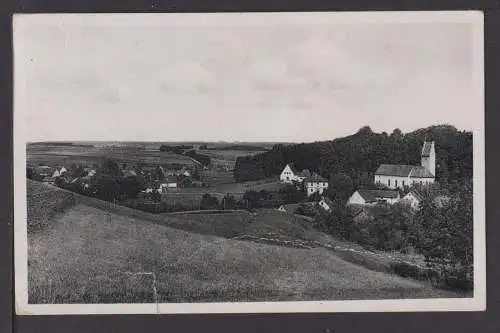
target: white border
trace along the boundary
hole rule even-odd
[[[14,104],[14,232],[15,294],[16,313],[20,315],[83,314],[134,314],[219,313],[348,312],[396,312],[419,311],[482,311],[486,309],[485,184],[484,119],[484,48],[483,13],[476,11],[455,11],[451,12],[354,12],[332,13],[224,13],[196,14],[15,14],[13,20],[14,42],[14,52],[23,55],[23,41],[15,38],[28,22],[60,25],[96,23],[102,25],[131,26],[130,17],[135,25],[160,24],[155,20],[150,20],[152,16],[168,16],[161,21],[161,25],[198,26],[264,25],[287,24],[293,25],[310,24],[355,24],[398,23],[406,22],[465,23],[474,25],[473,43],[474,75],[473,79],[474,89],[471,93],[475,96],[478,112],[474,115],[480,126],[473,131],[474,203],[474,273],[475,289],[473,298],[463,299],[350,300],[336,301],[270,302],[208,303],[132,304],[62,304],[40,305],[28,304],[27,277],[26,183],[25,176],[26,155],[25,124],[22,104],[25,84],[22,70],[17,61],[18,57],[14,56],[15,79]]]

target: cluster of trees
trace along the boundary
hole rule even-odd
[[[235,180],[239,182],[266,178],[280,174],[283,168],[287,163],[294,162],[298,169],[308,169],[328,178],[338,175],[344,175],[349,177],[356,188],[368,182],[373,178],[373,174],[381,164],[420,164],[420,157],[422,146],[424,140],[434,140],[436,147],[436,179],[441,183],[446,183],[450,179],[463,179],[472,177],[472,133],[458,130],[452,126],[443,125],[429,127],[404,134],[396,128],[391,134],[385,133],[375,133],[368,127],[363,127],[354,135],[329,141],[288,145],[275,145],[270,151],[252,156],[239,157],[236,162],[234,173]]]
[[[161,145],[159,149],[162,152],[170,152],[181,155],[184,154],[185,149],[186,150],[193,149],[193,146],[191,145]]]
[[[199,149],[202,150],[216,150],[225,151],[229,150],[240,151],[264,151],[268,150],[267,148],[259,146],[249,145],[231,145],[216,147],[209,147],[205,144],[201,145],[200,145]]]
[[[185,151],[185,155],[190,157],[201,163],[203,166],[207,166],[211,164],[211,159],[209,156],[202,154],[197,153],[195,150],[190,150],[186,152]]]
[[[436,200],[444,192],[437,186],[429,186],[418,189],[422,198],[419,209],[415,210],[405,203],[399,203],[392,205],[382,205],[365,208],[368,213],[365,217],[356,219],[352,208],[346,207],[345,202],[339,199],[334,200],[334,212],[319,224],[327,231],[370,248],[388,251],[394,250],[403,252],[412,251],[424,255],[429,264],[450,267],[456,270],[467,269],[471,270],[473,262],[473,201],[472,180],[462,180],[456,187],[454,191],[446,191],[448,199],[444,201]]]

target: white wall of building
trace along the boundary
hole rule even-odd
[[[389,188],[393,189],[400,188],[402,189],[406,186],[411,186],[414,184],[419,184],[426,185],[424,184],[434,183],[434,178],[424,178],[404,177],[392,176],[380,175],[376,175],[374,180],[376,184],[380,184],[384,185]]]
[[[410,204],[410,205],[413,209],[417,209],[419,206],[419,201],[412,192],[409,192],[408,194],[404,196],[402,200],[406,203]]]
[[[316,192],[320,194],[324,194],[323,193],[328,187],[328,183],[326,182],[307,182],[306,184],[307,196],[310,196]]]

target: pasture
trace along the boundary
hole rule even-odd
[[[343,261],[326,249],[300,249],[235,240],[186,232],[127,216],[114,214],[104,210],[79,204],[51,220],[51,227],[29,235],[29,303],[74,303],[153,302],[152,276],[136,274],[155,272],[158,302],[276,301],[305,300],[436,297],[439,293],[417,282],[374,271]]]

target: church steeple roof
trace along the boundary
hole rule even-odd
[[[432,145],[433,147],[434,142],[427,141],[423,143],[422,152],[421,156],[424,157],[429,157],[431,153]]]

